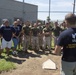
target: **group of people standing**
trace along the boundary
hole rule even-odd
[[[0,32],[1,44],[0,55],[0,57],[2,52],[5,48],[8,56],[9,54],[9,52],[12,46],[12,40],[14,44],[13,52],[17,54],[16,50],[17,46],[19,43],[19,39],[22,27],[20,24],[20,21],[19,20],[15,21],[14,22],[12,26],[10,25],[9,24],[9,20],[7,19],[3,19],[3,22],[0,28]]]
[[[57,38],[62,30],[58,25],[58,22],[55,22],[55,28],[51,27],[49,22],[45,23],[45,25],[40,25],[42,24],[37,22],[32,25],[29,21],[24,22],[24,24],[21,24],[23,23],[19,20],[21,19],[16,19],[18,20],[14,21],[12,25],[9,24],[9,20],[7,19],[3,19],[2,24],[0,27],[0,34],[1,42],[0,57],[1,55],[1,54],[5,47],[6,49],[7,55],[9,55],[9,52],[12,46],[13,46],[12,51],[12,53],[17,55],[18,51],[17,53],[17,46],[19,50],[21,46],[23,47],[22,50],[23,51],[26,53],[28,53],[28,49],[30,45],[35,52],[36,52],[40,50],[41,48],[43,51],[44,53],[46,49],[46,46],[49,51],[50,54],[51,52],[51,40],[53,36],[54,34],[55,36],[54,35],[55,41],[56,43],[57,39]]]
[[[59,56],[62,50],[62,54],[61,69],[61,75],[76,75],[76,15],[71,13],[70,13],[65,16],[65,20],[60,26],[57,21],[56,23],[55,21],[54,25],[53,23],[54,27],[51,26],[51,23],[47,22],[43,26],[42,24],[37,22],[32,25],[29,21],[26,21],[22,26],[22,22],[18,19],[15,21],[14,21],[12,25],[9,24],[9,20],[7,19],[3,19],[3,22],[1,26],[0,27],[0,37],[1,41],[0,56],[1,58],[1,54],[3,51],[5,47],[7,54],[8,56],[9,54],[9,52],[12,46],[13,46],[12,51],[13,54],[17,55],[18,51],[17,53],[17,46],[19,50],[21,45],[22,47],[22,51],[24,51],[24,53],[28,53],[29,46],[31,46],[34,51],[37,52],[41,49],[44,53],[45,52],[47,47],[48,50],[50,54],[51,52],[51,42],[53,37],[54,39],[54,41],[55,49],[53,53],[54,54],[56,55],[59,54]],[[62,24],[63,28],[61,26]]]
[[[53,24],[55,25],[55,28],[53,28],[52,25],[51,27],[49,22],[44,23],[46,24],[42,26],[40,23],[34,23],[32,27],[30,27],[30,22],[28,21],[26,21],[25,24],[22,29],[23,31],[23,35],[24,33],[23,38],[24,38],[23,41],[23,49],[27,54],[28,50],[27,52],[29,45],[33,47],[31,48],[36,52],[37,52],[41,49],[45,54],[46,48],[47,48],[50,54],[51,52],[51,44],[52,38],[53,36],[55,40],[55,44],[59,35],[62,30],[63,29],[59,27],[58,24],[56,21],[55,23],[57,23],[57,24]]]

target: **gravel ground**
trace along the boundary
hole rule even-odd
[[[41,51],[37,53],[34,52],[34,51],[30,51],[30,49],[28,54],[25,54],[21,52],[20,51],[18,57],[16,57],[12,56],[9,60],[13,62],[17,65],[17,69],[8,71],[9,72],[2,72],[0,75],[61,75],[59,74],[60,70],[60,60],[61,56],[58,56],[47,53],[45,54]],[[46,70],[42,69],[42,65],[44,61],[45,62],[47,60],[50,59],[56,63],[57,67],[57,69],[55,70]]]

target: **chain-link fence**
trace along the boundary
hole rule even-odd
[[[47,8],[44,7],[45,8],[45,10],[44,9],[38,10],[37,13],[38,13],[38,16],[42,16],[39,18],[43,17],[47,15],[46,20],[47,20],[47,17],[49,16],[49,13],[50,13],[50,19],[54,17],[58,20],[59,19],[59,21],[62,19],[61,17],[64,17],[64,16],[66,13],[73,12],[72,10],[73,8],[72,7],[73,5],[72,4],[73,3],[73,0],[72,3],[71,2],[69,3],[70,9],[68,8],[67,10],[65,10],[66,7],[64,7],[64,9],[62,8],[60,11],[59,9],[57,10],[56,8],[54,8],[55,6],[53,5],[53,3],[58,2],[54,0],[51,0],[51,6],[50,6],[50,10],[48,10],[49,9],[49,3],[48,2],[49,2],[49,0],[47,0],[47,3],[44,3],[44,4]],[[3,10],[11,11],[12,14],[13,12],[18,12],[19,13],[22,12],[23,10],[17,10],[17,9],[13,9],[13,10],[8,8],[4,9],[6,8],[0,7],[1,10],[3,11]],[[28,18],[28,20],[31,18],[32,19],[31,16],[28,15],[30,12],[32,16],[34,13],[36,13],[35,11],[31,10],[30,11],[27,11],[27,14],[25,13],[25,16],[24,17],[26,17],[28,15],[28,17],[26,18],[27,21],[27,18]],[[12,19],[9,19],[10,24],[12,24],[13,21],[14,19],[12,20]],[[0,18],[0,26],[2,24],[2,19]],[[38,9],[41,7],[38,5]],[[23,16],[21,16],[19,15],[20,17],[23,18]],[[21,5],[23,9],[23,4]],[[76,13],[75,11],[75,8],[74,8],[74,12]],[[36,0],[33,0],[34,3]],[[57,8],[59,5],[56,5]],[[25,0],[25,2],[29,0]],[[31,0],[29,1],[29,3],[32,3],[30,2]],[[41,0],[41,2],[44,0]],[[32,21],[32,22],[35,22],[35,21]],[[28,4],[27,2],[26,4]],[[25,6],[24,8],[26,8]],[[58,17],[57,15],[59,15]],[[42,5],[41,6],[43,7]],[[71,10],[71,11],[68,11]],[[24,14],[22,13],[22,14]],[[23,0],[22,0],[23,1]],[[64,1],[65,1],[65,0]],[[19,2],[18,2],[19,3]],[[43,4],[43,3],[42,3]],[[37,5],[37,4],[36,5]],[[46,4],[47,4],[47,5]],[[16,5],[17,6],[17,5]],[[75,7],[75,6],[74,6]],[[18,7],[17,7],[18,8]],[[69,10],[68,9],[69,9]],[[49,12],[50,11],[50,12]],[[16,13],[15,13],[16,14]],[[3,17],[3,16],[2,16]],[[16,16],[15,16],[16,17]],[[17,16],[18,17],[18,16]],[[9,17],[10,18],[10,17]],[[34,17],[33,17],[34,18]],[[44,19],[44,18],[43,18]]]

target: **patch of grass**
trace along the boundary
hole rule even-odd
[[[0,62],[0,72],[4,71],[8,71],[12,69],[15,69],[16,67],[14,63],[9,61],[4,60],[6,59],[1,59]]]

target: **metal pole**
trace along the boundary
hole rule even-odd
[[[75,12],[75,0],[74,0],[73,9],[73,15]]]
[[[50,21],[50,5],[51,1],[49,0],[49,23]]]

